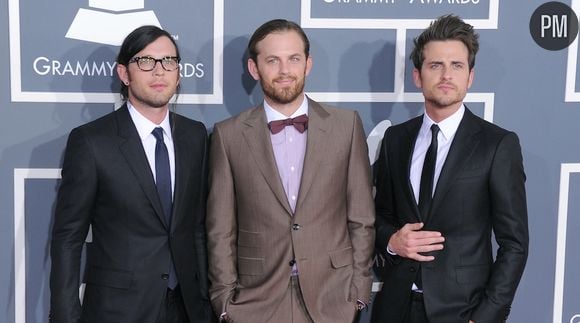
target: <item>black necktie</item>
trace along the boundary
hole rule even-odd
[[[433,191],[434,177],[438,145],[437,136],[440,129],[436,123],[431,126],[432,138],[431,143],[426,153],[421,176],[419,198],[418,206],[423,222],[428,216],[429,211],[431,204]]]
[[[305,114],[292,118],[290,118],[281,120],[277,120],[269,122],[268,126],[272,134],[276,134],[283,130],[287,126],[294,126],[300,133],[304,133],[304,132],[308,127],[308,116]]]
[[[155,156],[156,188],[163,208],[166,223],[169,229],[171,225],[172,203],[171,174],[170,169],[169,156],[167,148],[164,142],[163,132],[163,128],[157,127],[152,132],[156,139]],[[172,260],[168,280],[168,287],[174,289],[178,285],[173,262]]]
[[[437,155],[438,143],[437,136],[440,129],[436,123],[431,126],[432,138],[431,143],[426,153],[422,170],[419,193],[419,200],[418,205],[422,220],[424,223],[428,215],[430,208],[432,199],[434,178]],[[421,267],[419,267],[415,283],[420,290],[422,290],[422,278]]]

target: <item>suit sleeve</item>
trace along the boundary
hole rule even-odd
[[[199,201],[200,209],[196,218],[194,235],[199,267],[200,276],[199,279],[202,298],[209,300],[208,292],[209,286],[207,271],[208,271],[207,246],[207,236],[205,223],[206,215],[207,190],[208,162],[208,139],[205,127],[202,127],[203,138],[202,142],[203,146],[202,155],[201,173]]]
[[[350,290],[350,300],[354,302],[358,300],[362,301],[368,304],[370,300],[372,277],[371,273],[374,238],[375,238],[374,225],[375,216],[374,214],[372,196],[372,184],[370,172],[370,165],[368,157],[368,150],[360,117],[355,112],[353,127],[353,133],[350,151],[348,175],[347,200],[347,204],[348,228],[353,249],[353,266],[354,272]]]
[[[375,165],[375,185],[376,189],[375,202],[376,221],[375,225],[376,231],[376,238],[375,242],[376,248],[381,255],[387,257],[386,259],[391,261],[397,256],[389,256],[386,249],[391,236],[399,229],[397,219],[394,213],[394,204],[393,186],[391,178],[387,145],[390,139],[390,129],[387,129],[383,138],[378,160]]]
[[[208,254],[210,266],[209,270],[210,288],[210,298],[216,314],[225,313],[227,304],[233,295],[238,281],[236,261],[237,251],[236,247],[237,231],[235,201],[235,187],[229,160],[219,127],[217,124],[211,137],[210,154],[209,189],[206,224],[208,236]]]
[[[475,322],[502,321],[507,317],[514,296],[527,260],[529,239],[525,187],[525,177],[519,141],[515,133],[508,133],[500,142],[497,148],[492,166],[489,184],[489,192],[491,196],[492,210],[492,223],[495,237],[499,248],[483,298],[472,314],[472,318]]]
[[[75,129],[70,134],[65,152],[62,173],[62,178],[58,194],[52,235],[51,250],[51,256],[52,264],[50,278],[50,290],[51,294],[50,309],[50,322],[79,322],[81,313],[81,307],[79,297],[81,253],[84,242],[89,229],[91,212],[95,197],[97,186],[97,177],[94,156],[87,139],[80,129]]]

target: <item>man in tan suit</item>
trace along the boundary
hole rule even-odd
[[[309,55],[309,42],[303,30],[295,23],[284,20],[272,20],[259,27],[250,39],[248,69],[254,79],[260,82],[264,95],[264,103],[237,116],[217,124],[214,129],[210,151],[210,189],[207,220],[211,302],[223,321],[234,322],[314,322],[351,323],[358,309],[363,309],[369,302],[372,280],[370,271],[374,240],[374,214],[369,163],[363,128],[358,113],[316,103],[304,95],[304,81],[312,66],[312,59]]]

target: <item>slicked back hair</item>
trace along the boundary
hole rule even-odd
[[[270,34],[279,32],[294,31],[300,36],[303,41],[304,45],[304,52],[306,57],[309,57],[310,44],[309,40],[304,31],[297,23],[283,19],[275,19],[267,22],[262,25],[255,31],[251,37],[248,46],[248,50],[249,56],[257,65],[257,55],[258,57],[257,44],[266,37]]]

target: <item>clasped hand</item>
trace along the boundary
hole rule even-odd
[[[443,243],[445,239],[440,232],[434,231],[421,231],[425,224],[421,223],[407,223],[402,228],[392,235],[388,243],[389,250],[400,256],[423,262],[432,261],[436,258],[431,255],[425,255],[422,253],[427,253],[433,251],[442,250],[444,247]]]

